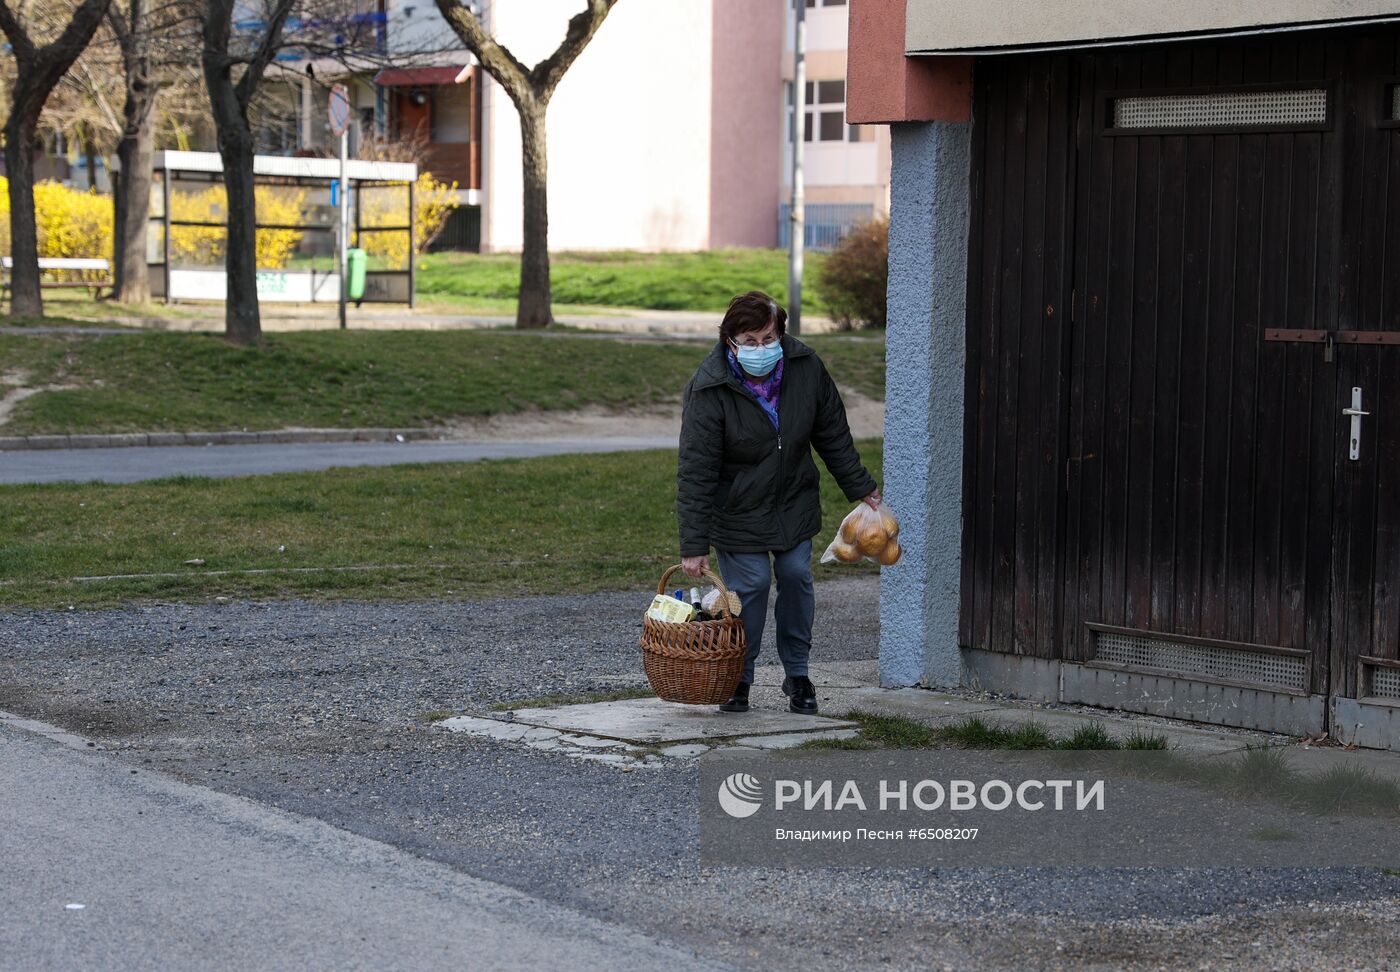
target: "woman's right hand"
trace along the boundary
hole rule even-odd
[[[700,555],[702,556],[682,557],[681,561],[682,569],[687,575],[693,578],[698,578],[702,576],[704,571],[708,569],[708,555]]]

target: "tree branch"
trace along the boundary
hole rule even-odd
[[[128,24],[117,3],[113,3],[109,9],[107,16],[109,25],[118,42],[120,48],[125,51],[131,42],[133,30]],[[133,22],[139,22],[139,11],[134,11]],[[134,0],[133,7],[138,4],[140,0]]]
[[[535,93],[529,70],[505,47],[497,42],[471,13],[454,0],[436,0],[440,12],[481,65],[507,92],[517,105],[534,101]]]
[[[573,62],[593,37],[617,0],[587,0],[587,9],[571,18],[568,24],[565,38],[553,54],[538,63],[530,72],[530,81],[537,97],[542,101],[548,101],[557,85]]]
[[[270,63],[280,48],[282,30],[296,0],[276,0],[271,13],[267,20],[267,27],[256,50],[248,60],[246,69],[236,85],[236,92],[239,103],[245,112],[268,64]]]
[[[11,11],[7,0],[0,0],[0,27],[10,44],[17,62],[21,64],[27,63],[34,56],[36,49],[27,32]]]
[[[72,72],[75,78],[81,78],[81,88],[90,98],[99,111],[111,132],[119,136],[124,129],[124,125],[110,105],[102,89],[85,66],[78,62]]]

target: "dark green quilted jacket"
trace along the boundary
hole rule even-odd
[[[782,551],[818,534],[821,527],[818,471],[811,452],[814,448],[849,500],[858,501],[878,487],[855,449],[839,391],[817,354],[794,337],[786,334],[781,339],[785,360],[779,400],[779,430],[775,428],[751,391],[729,370],[724,342],[718,342],[685,387],[677,482],[677,505],[681,557],[705,555],[712,548],[734,552]]]

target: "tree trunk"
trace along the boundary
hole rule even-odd
[[[133,106],[133,95],[129,93],[126,108],[125,128],[117,150],[121,176],[114,186],[114,274],[116,299],[123,303],[146,303],[150,297],[147,257],[150,196],[152,184],[153,125],[154,113],[150,107],[155,98],[154,92],[147,89],[141,94],[147,103]]]
[[[39,282],[36,220],[33,201],[33,151],[38,118],[50,93],[90,41],[111,0],[82,0],[59,36],[41,48],[37,48],[7,4],[0,4],[0,30],[5,35],[15,62],[16,78],[4,131],[6,143],[4,148],[11,204],[12,315],[42,316],[43,308]]]
[[[523,177],[523,249],[521,263],[521,280],[517,316],[517,329],[543,327],[553,322],[552,314],[548,236],[546,128],[545,120],[546,104],[517,106],[521,125]]]
[[[37,232],[33,188],[33,151],[38,110],[31,115],[21,109],[21,85],[17,85],[14,108],[4,128],[5,140],[4,153],[10,203],[11,247],[12,266],[11,277],[11,315],[27,317],[43,317],[43,310],[38,263]]]
[[[89,191],[96,191],[97,185],[95,166],[97,156],[96,147],[90,132],[85,125],[82,135],[82,142],[88,182]]]
[[[254,150],[252,136],[245,121],[239,118],[240,133],[221,134],[220,146],[226,195],[227,220],[225,262],[227,283],[226,298],[226,334],[233,341],[248,344],[261,342],[262,336],[256,282],[256,210],[253,165]]]
[[[262,338],[256,282],[256,211],[253,167],[254,143],[247,117],[225,64],[205,49],[206,88],[216,129],[226,195],[225,269],[226,273],[226,336],[233,341],[246,344],[260,343]]]

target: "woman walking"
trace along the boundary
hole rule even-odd
[[[783,687],[793,712],[816,713],[817,701],[808,666],[815,603],[811,569],[812,539],[820,530],[819,474],[810,452],[814,448],[849,500],[876,505],[880,497],[877,485],[855,450],[841,397],[819,356],[785,331],[787,312],[765,293],[751,292],[733,298],[720,326],[719,340],[688,383],[684,393],[677,482],[680,550],[684,572],[698,578],[707,566],[710,547],[716,550],[720,575],[739,598],[748,649],[740,683],[720,710],[743,713],[749,709],[749,692],[764,630],[771,582],[777,580],[774,641],[785,672]]]

